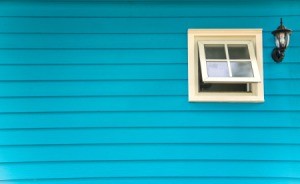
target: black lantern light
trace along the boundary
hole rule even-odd
[[[282,62],[282,59],[283,61],[285,55],[285,51],[289,44],[290,40],[290,36],[292,31],[288,29],[283,25],[282,18],[281,19],[280,26],[274,31],[271,33],[274,35],[275,39],[276,48],[273,49],[272,56],[273,60],[278,63]]]

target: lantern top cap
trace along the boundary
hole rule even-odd
[[[278,28],[271,33],[275,36],[277,33],[286,33],[291,34],[292,30],[286,28],[283,24],[282,18],[281,17],[280,26],[276,27]]]

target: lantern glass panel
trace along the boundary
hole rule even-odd
[[[281,48],[285,48],[286,46],[286,33],[282,32],[281,32],[278,34],[279,38],[280,46]]]
[[[286,33],[286,47],[290,46],[289,45],[290,39],[290,33]]]
[[[277,32],[274,38],[275,40],[275,44],[277,48],[280,48],[279,37]]]

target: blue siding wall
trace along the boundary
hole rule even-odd
[[[300,183],[300,44],[300,1],[294,1],[180,1],[154,1],[4,1],[0,2],[0,183],[29,184],[41,183],[72,184],[94,183],[109,184],[256,184],[291,184]],[[265,103],[259,104],[209,103],[189,103],[187,95],[187,28],[263,28],[264,47]],[[271,33],[278,25],[281,16],[286,26],[294,30],[290,47],[282,64],[275,64],[269,56],[274,45]]]

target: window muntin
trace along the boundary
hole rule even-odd
[[[208,83],[232,83],[259,82],[261,81],[260,77],[257,63],[253,43],[250,41],[198,41],[199,55],[202,76],[203,82]]]

